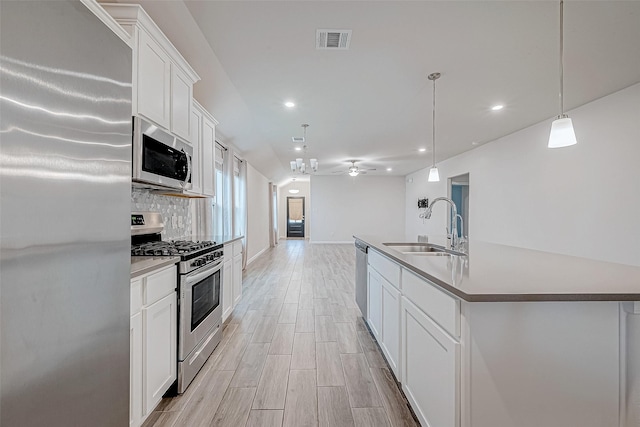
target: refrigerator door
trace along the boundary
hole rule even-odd
[[[131,113],[131,50],[79,1],[0,1],[0,117],[0,240],[0,423],[3,427],[22,426],[126,426],[129,419],[129,391],[130,207],[132,118]]]

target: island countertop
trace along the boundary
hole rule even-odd
[[[355,238],[416,274],[432,282],[448,292],[468,302],[549,301],[640,301],[640,267],[606,262],[478,241],[470,241],[467,256],[436,256],[404,254],[383,243],[404,243],[407,239],[384,239],[376,236],[358,235]],[[429,243],[444,246],[444,238],[431,238]]]

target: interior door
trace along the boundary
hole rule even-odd
[[[287,237],[304,238],[305,236],[305,197],[287,197]]]

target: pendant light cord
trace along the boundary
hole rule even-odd
[[[435,146],[436,148],[435,140],[435,136],[436,132],[435,128],[436,124],[435,125],[436,113],[436,79],[433,79],[433,102],[432,121],[433,125],[432,126],[432,142],[433,146],[432,150],[433,154],[433,167],[435,167],[436,161],[436,155]]]
[[[560,59],[559,63],[560,69],[560,92],[559,97],[560,113],[560,117],[564,117],[563,93],[563,35],[564,31],[563,30],[563,7],[564,1],[560,0],[560,51],[559,49],[560,55]]]

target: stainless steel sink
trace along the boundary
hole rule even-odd
[[[447,249],[441,246],[425,243],[383,243],[384,245],[400,252],[404,254],[417,255],[442,256],[450,256],[454,255],[458,256],[462,256],[466,255],[463,253]]]

